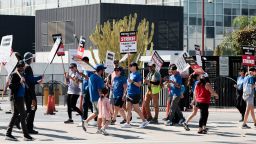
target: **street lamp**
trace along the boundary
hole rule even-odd
[[[205,53],[205,49],[203,48],[205,48],[204,43],[204,35],[205,31],[204,33],[205,29],[204,31],[205,23],[205,0],[202,0],[202,55],[206,54]],[[213,3],[213,0],[208,0],[208,3]]]

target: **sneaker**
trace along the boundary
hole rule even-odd
[[[79,122],[77,126],[80,127],[83,125],[83,122]]]
[[[84,121],[82,121],[82,127],[84,131],[88,131],[87,130],[86,128],[88,127],[88,121],[87,123],[84,119]]]
[[[121,124],[125,124],[126,122],[125,118],[124,120],[119,123]]]
[[[190,131],[190,130],[187,123],[183,123],[184,128],[186,131]]]
[[[249,129],[252,128],[247,125],[247,124],[243,124],[242,127],[242,129]]]
[[[173,126],[173,125],[172,121],[168,120],[167,120],[165,124],[167,126]]]
[[[28,135],[27,135],[25,136],[24,137],[24,141],[33,141],[34,139],[34,138]]]
[[[38,134],[39,132],[35,130],[28,130],[28,133],[31,134]]]
[[[150,116],[147,120],[148,122],[149,120],[149,122],[153,120],[152,116],[151,118]]]
[[[145,120],[144,123],[143,121],[139,127],[141,128],[145,128],[149,123],[149,121]]]
[[[150,122],[150,124],[158,124],[158,119],[152,119]]]
[[[10,134],[6,134],[5,140],[16,141],[18,141],[14,136]]]
[[[73,124],[74,123],[72,119],[67,119],[69,120],[63,122],[66,124]]]
[[[207,131],[203,130],[199,131],[198,130],[198,134],[207,134]]]
[[[100,129],[98,129],[96,133],[97,134],[102,134],[102,130]]]
[[[121,127],[124,128],[131,128],[132,127],[131,124],[126,123]]]
[[[101,134],[104,135],[109,135],[105,129],[101,129]]]

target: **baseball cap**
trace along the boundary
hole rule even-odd
[[[100,65],[96,65],[96,68],[95,66],[96,71],[105,70],[107,68],[102,64],[98,64]]]
[[[248,71],[256,71],[256,69],[254,67],[252,67],[248,69],[250,70]]]
[[[177,66],[175,65],[171,65],[169,69],[172,70],[177,70]]]
[[[77,67],[77,64],[73,63],[70,63],[69,68]]]
[[[19,67],[17,68],[24,67],[25,66],[25,62],[23,60],[19,60],[16,66]]]

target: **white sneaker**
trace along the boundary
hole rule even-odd
[[[144,122],[143,121],[139,127],[141,128],[145,128],[149,123],[146,119]]]
[[[103,135],[109,135],[105,129],[101,129],[102,136]]]
[[[84,119],[83,124],[83,125],[86,129],[88,126],[88,121],[87,123]]]
[[[83,122],[79,122],[77,126],[80,127],[83,125]]]
[[[124,128],[131,128],[132,127],[131,124],[126,123],[121,127]]]
[[[102,130],[100,129],[98,129],[96,133],[97,134],[102,134]]]

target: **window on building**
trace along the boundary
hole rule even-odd
[[[215,37],[214,32],[214,27],[206,27],[206,38],[214,38]]]
[[[224,16],[224,26],[227,27],[231,27],[231,16]]]

